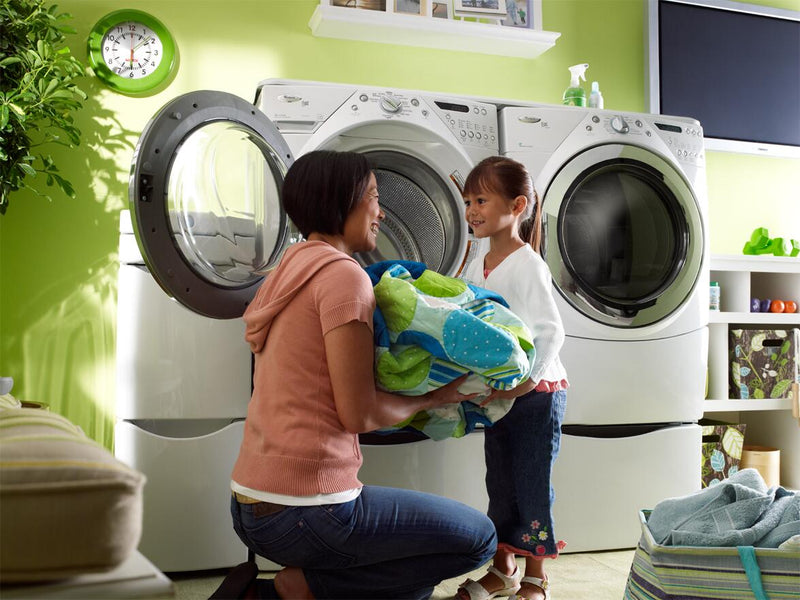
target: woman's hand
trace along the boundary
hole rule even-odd
[[[442,386],[421,396],[431,403],[424,408],[435,408],[441,406],[472,400],[482,395],[481,393],[463,394],[457,390],[470,374],[466,374]]]

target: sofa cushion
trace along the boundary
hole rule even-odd
[[[122,563],[136,548],[140,540],[142,519],[142,493],[145,477],[116,459],[108,450],[85,436],[81,429],[62,416],[45,410],[26,408],[0,409],[0,578],[4,583],[56,579],[87,573],[108,571]]]

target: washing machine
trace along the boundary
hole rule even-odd
[[[634,547],[639,537],[638,510],[650,508],[662,498],[688,494],[700,487],[701,433],[697,421],[702,417],[708,342],[708,245],[705,225],[707,204],[702,128],[697,121],[686,118],[570,107],[506,106],[500,110],[501,153],[527,165],[542,202],[543,254],[553,276],[554,293],[567,336],[560,356],[567,370],[570,384],[561,448],[554,475],[558,536],[568,543],[566,552]]]
[[[158,111],[144,129],[134,151],[129,180],[129,209],[120,216],[120,261],[118,287],[116,456],[146,475],[141,552],[164,572],[225,568],[243,561],[247,551],[233,532],[229,514],[229,478],[240,445],[251,388],[252,361],[240,317],[268,271],[287,247],[301,238],[279,205],[282,180],[295,158],[316,148],[364,152],[373,164],[385,215],[375,252],[355,257],[364,265],[387,258],[420,261],[444,274],[457,275],[468,254],[468,232],[462,214],[461,184],[476,161],[499,152],[496,106],[490,103],[407,90],[286,80],[265,80],[258,85],[254,103],[220,91],[196,91],[174,98]],[[482,479],[468,483],[472,461],[482,463],[482,437],[475,433],[475,440],[436,442],[404,437],[365,436],[362,481],[436,492],[486,508]]]

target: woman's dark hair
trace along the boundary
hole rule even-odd
[[[282,205],[287,214],[306,239],[311,233],[317,233],[337,235],[343,233],[346,219],[363,195],[369,182],[369,177],[372,172],[367,158],[359,153],[319,150],[307,153],[298,158],[289,169],[284,179],[281,194]]]
[[[522,240],[530,244],[536,252],[540,254],[541,236],[541,213],[539,205],[539,198],[533,185],[532,179],[524,165],[507,157],[494,156],[485,158],[476,165],[469,174],[465,182],[463,191],[464,195],[476,196],[485,191],[495,193],[510,200],[520,195],[527,197],[527,205],[522,217],[519,229],[519,234]]]

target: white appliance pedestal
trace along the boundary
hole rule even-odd
[[[564,553],[631,548],[636,546],[641,532],[637,513],[643,509],[651,509],[663,499],[691,494],[699,489],[701,478],[701,427],[696,424],[685,424],[630,437],[598,438],[562,435],[560,452],[554,469],[553,482],[555,493],[554,515],[556,536],[567,543]]]

